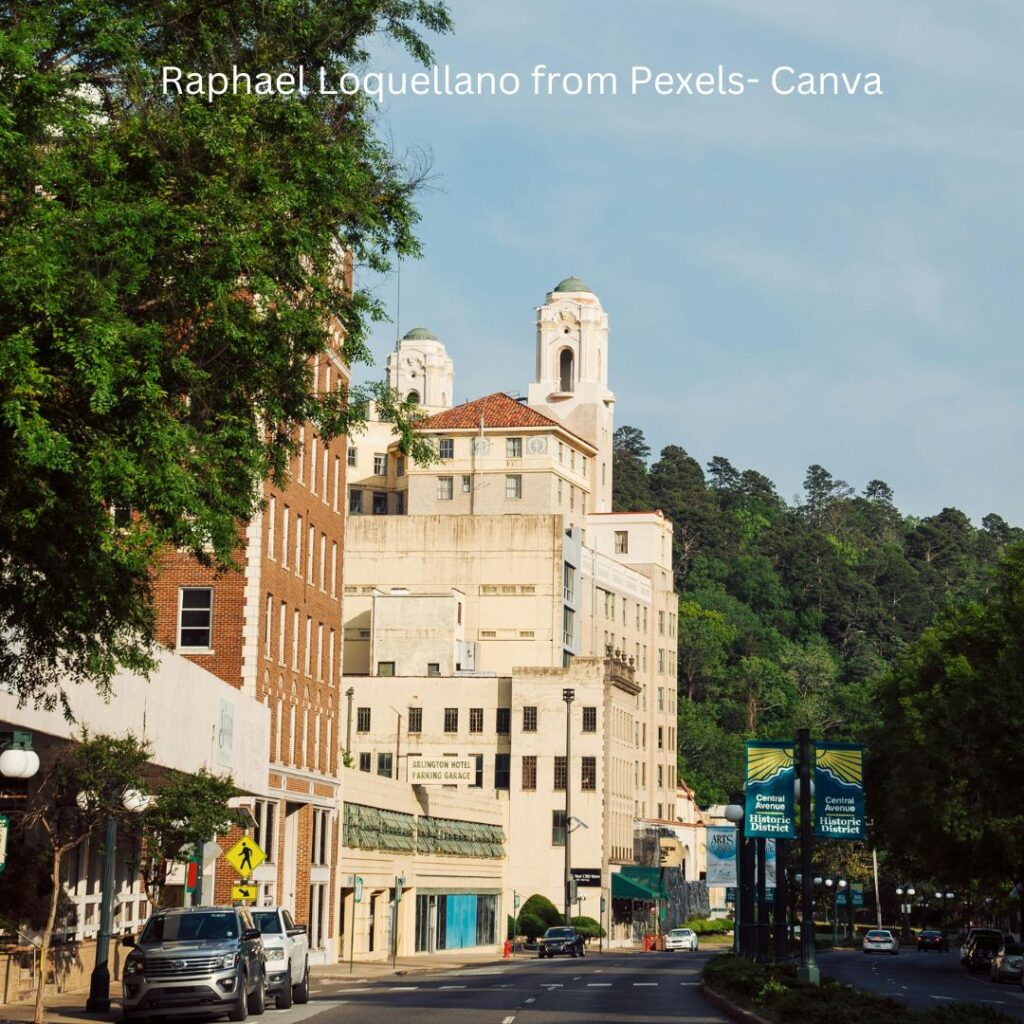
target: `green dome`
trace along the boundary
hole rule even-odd
[[[570,276],[556,285],[552,292],[584,292],[591,293],[592,290],[579,278],[575,276]]]
[[[416,327],[407,332],[403,337],[403,340],[438,340],[435,334],[428,329],[423,327]]]

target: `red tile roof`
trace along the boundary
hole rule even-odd
[[[418,427],[423,430],[479,430],[482,422],[484,428],[554,428],[580,441],[590,449],[594,448],[593,444],[566,429],[561,423],[542,414],[502,392],[498,392],[473,401],[468,402],[427,418]]]

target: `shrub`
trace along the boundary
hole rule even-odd
[[[523,905],[521,911],[521,917],[528,914],[536,917],[544,922],[545,928],[565,924],[562,914],[554,904],[547,898],[539,894],[534,894],[529,897]]]
[[[587,940],[606,937],[606,932],[599,922],[590,917],[584,916],[580,916],[572,918],[572,924],[576,930],[583,938]]]
[[[531,941],[535,940],[545,932],[548,926],[540,917],[532,913],[528,913],[524,911],[520,913],[517,924],[517,931]]]
[[[692,929],[697,935],[723,935],[733,931],[733,922],[725,918],[712,919],[694,918],[685,922],[683,926]]]

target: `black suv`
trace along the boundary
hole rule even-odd
[[[538,942],[538,952],[539,958],[553,957],[559,954],[566,954],[572,957],[585,956],[584,940],[572,927],[564,926],[549,927],[544,935]]]
[[[123,1020],[128,1021],[143,1017],[190,1014],[226,1014],[231,1021],[245,1021],[249,1013],[260,1016],[265,1010],[266,956],[260,933],[246,907],[195,907],[160,910],[150,918],[137,940],[127,936],[121,943],[132,948],[126,959],[123,972]]]

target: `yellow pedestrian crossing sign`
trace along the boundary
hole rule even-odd
[[[243,878],[248,878],[254,870],[268,858],[266,854],[250,837],[243,837],[224,855],[227,860]]]
[[[231,897],[233,901],[255,902],[258,897],[258,885],[242,883],[231,886]]]

